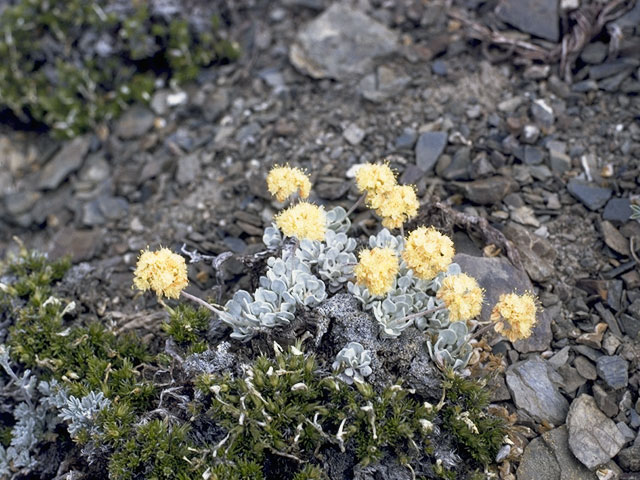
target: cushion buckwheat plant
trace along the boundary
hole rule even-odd
[[[68,267],[25,252],[0,273],[0,319],[11,323],[7,336],[0,337],[0,363],[13,388],[0,390],[0,398],[11,412],[0,449],[0,478],[18,478],[26,472],[46,479],[47,449],[53,441],[64,452],[75,441],[89,478],[127,480],[142,478],[252,480],[352,478],[357,470],[425,478],[464,478],[498,471],[492,464],[508,435],[504,421],[488,411],[489,396],[482,382],[471,377],[474,328],[483,303],[483,290],[453,262],[454,248],[451,240],[431,227],[419,226],[405,238],[384,228],[366,240],[352,235],[347,211],[340,206],[330,209],[308,202],[310,184],[292,167],[270,172],[269,189],[279,201],[297,193],[289,207],[275,216],[273,225],[265,229],[257,289],[235,291],[223,308],[187,293],[187,267],[183,257],[166,249],[142,252],[132,277],[135,288],[153,292],[168,313],[156,334],[165,337],[147,348],[141,342],[73,312],[73,305],[57,298],[55,286]],[[418,200],[412,186],[398,186],[388,165],[370,165],[362,168],[357,187],[371,196],[367,204],[396,229],[418,212]],[[492,326],[510,339],[527,337],[536,318],[533,295],[504,295],[493,310]],[[197,303],[199,309],[177,302],[180,297]]]

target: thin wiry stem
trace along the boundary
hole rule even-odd
[[[190,300],[194,302],[215,313],[219,313],[221,311],[220,310],[214,307],[214,306],[207,302],[195,296],[184,291],[183,292],[182,290],[181,295]]]
[[[356,210],[357,207],[361,205],[364,200],[365,200],[367,194],[365,191],[351,207],[346,213],[347,217]]]
[[[418,312],[408,315],[397,320],[398,322],[402,322],[414,319],[423,316],[445,309],[446,308],[445,304],[440,306],[436,307]]]

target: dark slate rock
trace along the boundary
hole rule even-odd
[[[80,169],[88,152],[90,144],[90,136],[82,136],[74,139],[69,142],[48,162],[40,173],[40,179],[38,185],[40,189],[48,190],[55,189],[72,173]]]
[[[454,262],[460,265],[463,272],[475,278],[485,291],[485,299],[480,316],[482,322],[490,322],[491,310],[502,294],[514,292],[522,294],[528,291],[533,291],[533,287],[525,272],[517,269],[506,259],[498,257],[489,258],[475,256],[459,253],[454,258]],[[537,314],[537,323],[533,329],[531,336],[527,339],[515,342],[514,346],[519,352],[524,353],[535,351],[543,351],[549,348],[552,338],[551,321],[545,309]]]
[[[556,425],[560,425],[564,423],[569,407],[568,403],[555,384],[561,382],[562,378],[550,368],[544,360],[536,357],[525,361],[516,363],[509,367],[506,374],[506,382],[516,406],[538,422],[546,422]]]
[[[593,397],[583,394],[572,402],[567,418],[567,423],[570,449],[580,462],[593,471],[599,466],[611,460],[621,449],[625,443],[624,437],[613,421],[605,416],[598,408]]]
[[[569,192],[589,209],[593,211],[603,207],[612,196],[612,191],[610,188],[600,187],[580,181],[574,178],[570,180],[567,187]]]
[[[502,0],[496,8],[496,14],[504,21],[511,24],[523,31],[554,42],[559,40],[558,0]]]
[[[386,66],[383,65],[377,68],[375,72],[365,76],[358,85],[358,90],[363,97],[368,100],[375,103],[381,103],[398,94],[409,84],[411,78],[399,69]]]
[[[416,130],[409,128],[405,128],[401,134],[396,138],[395,143],[395,147],[398,149],[409,149],[413,148],[416,142],[418,136]]]
[[[582,51],[580,55],[580,59],[584,62],[590,64],[597,65],[602,63],[605,59],[607,55],[608,51],[608,47],[605,43],[601,42],[592,42],[585,47]]]
[[[629,199],[627,198],[611,198],[607,203],[603,212],[603,219],[609,221],[623,223],[629,220],[632,212]]]
[[[517,471],[517,480],[596,480],[597,476],[580,463],[569,449],[567,427],[563,426],[549,431],[531,441],[525,449]]]
[[[640,64],[640,60],[629,58],[620,58],[613,61],[590,67],[589,70],[589,77],[593,80],[598,80],[620,74],[626,71],[630,72]]]
[[[415,148],[416,160],[416,165],[426,173],[432,171],[438,159],[443,152],[446,145],[448,137],[446,132],[424,132],[419,137]]]
[[[180,158],[177,163],[176,176],[175,178],[179,185],[186,186],[194,182],[200,173],[201,169],[199,154],[195,152]]]
[[[454,155],[450,163],[444,170],[441,175],[444,178],[448,180],[469,180],[469,171],[471,163],[470,155],[471,151],[470,147],[465,146],[458,149]]]
[[[71,227],[66,227],[61,230],[53,237],[51,246],[49,250],[49,255],[53,258],[60,258],[70,254],[72,263],[78,263],[91,260],[98,252],[102,246],[102,241],[104,234],[99,230],[77,230]]]
[[[596,366],[598,375],[608,386],[614,390],[624,388],[628,385],[628,363],[625,359],[618,355],[612,356],[603,356],[598,359]]]
[[[123,218],[128,214],[129,204],[127,200],[122,197],[103,196],[98,199],[98,203],[100,210],[105,218],[108,220],[117,220]]]
[[[359,11],[341,2],[336,2],[323,13],[300,29],[290,50],[290,60],[297,69],[315,78],[329,78],[342,79],[365,72],[370,66],[374,58],[391,54],[398,49],[398,37],[396,33]]]
[[[627,472],[640,472],[640,440],[638,440],[630,447],[623,449],[618,455],[618,462],[623,469]]]
[[[524,162],[529,165],[537,165],[542,163],[545,155],[543,150],[538,147],[529,145],[525,145],[524,150]]]
[[[623,330],[629,337],[633,339],[637,339],[640,332],[640,317],[634,317],[623,313],[620,317],[620,322]]]
[[[507,195],[518,187],[512,179],[499,175],[495,176],[463,183],[455,183],[455,185],[461,189],[464,196],[469,200],[477,204],[486,205],[494,204],[499,202]]]

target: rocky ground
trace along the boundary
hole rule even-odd
[[[602,3],[583,0],[506,1],[494,12],[495,3],[472,0],[457,2],[384,1],[246,0],[236,6],[234,34],[243,46],[243,58],[235,64],[202,72],[199,81],[182,90],[161,90],[148,107],[134,106],[108,130],[60,143],[41,133],[0,129],[0,255],[11,249],[14,235],[54,256],[70,254],[86,275],[79,296],[85,312],[151,337],[158,329],[155,301],[131,290],[131,270],[142,247],[162,245],[213,254],[229,251],[243,255],[261,250],[261,233],[278,207],[266,192],[264,178],[270,165],[287,162],[307,169],[314,183],[314,201],[329,205],[351,205],[358,196],[351,182],[353,165],[387,159],[400,173],[401,182],[416,184],[426,212],[434,196],[466,214],[485,218],[515,245],[525,271],[513,267],[483,236],[454,225],[460,265],[479,279],[491,300],[514,285],[537,292],[544,310],[532,339],[514,344],[498,337],[489,340],[494,353],[503,353],[505,372],[495,384],[494,402],[511,416],[519,436],[501,469],[503,479],[640,478],[640,270],[639,264],[640,222],[628,220],[640,189],[640,2],[614,2],[622,10],[602,13]],[[192,293],[217,296],[225,292],[219,283],[243,286],[248,280],[239,262],[227,262],[223,273],[201,263],[191,269]],[[576,19],[585,17],[596,24],[581,50],[565,61],[552,55],[542,62],[526,44],[548,52],[577,30]],[[369,210],[361,209],[354,223],[363,235],[378,225]]]

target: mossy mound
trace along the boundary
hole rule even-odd
[[[239,55],[236,45],[222,36],[219,17],[213,16],[206,26],[195,26],[185,17],[160,15],[150,11],[147,2],[102,0],[71,0],[63,2],[44,0],[20,0],[0,13],[0,30],[4,32],[0,41],[0,55],[4,60],[0,66],[0,107],[7,108],[24,123],[36,122],[48,126],[58,136],[67,138],[92,129],[118,116],[126,106],[134,102],[148,102],[158,84],[169,80],[179,84],[195,78],[201,69],[215,63],[234,59]]]

